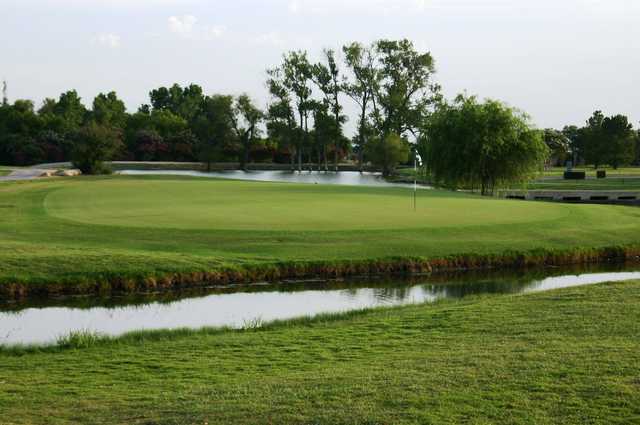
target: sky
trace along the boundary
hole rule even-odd
[[[306,49],[315,61],[325,47],[338,48],[352,41],[368,43],[381,38],[410,38],[420,51],[430,51],[436,60],[436,80],[450,99],[460,92],[501,100],[528,113],[536,127],[545,128],[584,123],[594,110],[628,115],[636,128],[640,126],[640,0],[81,0],[0,0],[0,77],[8,82],[9,99],[27,98],[39,103],[74,87],[88,106],[96,94],[115,90],[132,112],[148,100],[149,91],[162,85],[197,83],[208,93],[249,94],[263,107],[268,101],[265,69],[278,65],[285,50]]]

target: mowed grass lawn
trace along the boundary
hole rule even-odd
[[[640,422],[640,281],[561,290],[532,295],[491,296],[391,309],[377,310],[275,324],[258,330],[137,333],[114,341],[99,342],[87,348],[52,348],[41,351],[0,350],[0,424],[364,424],[464,423],[545,424],[628,424]]]
[[[528,251],[536,249],[564,249],[635,244],[640,240],[640,209],[614,206],[550,204],[490,199],[444,191],[418,191],[418,211],[413,211],[411,191],[406,189],[285,184],[170,177],[121,177],[115,176],[0,183],[0,282],[61,282],[88,279],[106,275],[149,274],[204,271],[221,267],[304,261],[340,261],[405,257],[442,257],[453,254],[499,254],[508,251]]]

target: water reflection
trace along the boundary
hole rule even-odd
[[[403,187],[412,188],[414,185],[402,183],[391,183],[384,180],[379,173],[340,172],[338,173],[333,172],[305,171],[301,172],[281,171],[244,171],[238,170],[232,171],[210,172],[204,172],[184,170],[124,170],[117,173],[123,175],[168,175],[201,177],[256,181],[281,182],[315,184],[348,185],[363,186],[386,187]],[[423,186],[419,188],[427,188]]]
[[[271,285],[258,285],[230,288],[213,287],[175,293],[155,293],[102,299],[77,297],[54,300],[33,300],[26,304],[6,304],[0,306],[0,343],[11,344],[49,343],[55,341],[57,337],[78,330],[89,330],[110,335],[119,335],[133,330],[191,328],[227,326],[240,327],[255,319],[266,321],[373,307],[435,302],[441,299],[457,299],[476,294],[502,294],[525,293],[612,281],[640,279],[640,265],[614,266],[603,267],[546,269],[523,272],[472,272],[407,278],[387,278],[326,282],[287,282]]]

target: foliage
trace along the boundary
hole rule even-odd
[[[243,94],[234,101],[233,107],[229,109],[230,114],[229,118],[233,129],[237,138],[242,146],[242,154],[240,158],[240,168],[245,170],[250,158],[251,146],[259,136],[260,131],[258,126],[264,117],[264,113],[256,106],[247,94]]]
[[[171,88],[161,87],[150,92],[151,104],[154,110],[158,110],[169,111],[191,123],[201,113],[204,106],[205,99],[202,88],[200,86],[193,84],[183,88],[176,83]]]
[[[209,170],[212,162],[223,159],[228,148],[233,139],[233,127],[231,119],[233,115],[233,106],[234,100],[232,96],[218,95],[214,95],[205,97],[202,113],[196,119],[194,125],[194,133],[200,141],[198,149],[200,160],[207,163]]]
[[[367,145],[372,141],[379,145],[394,133],[415,146],[417,150],[426,154],[427,138],[424,133],[430,115],[442,100],[441,87],[434,81],[435,61],[430,52],[418,50],[410,40],[381,39],[366,45],[356,42],[347,43],[339,50],[324,48],[319,62],[311,62],[309,52],[302,50],[285,52],[279,65],[267,71],[267,86],[271,99],[263,110],[246,95],[205,94],[203,88],[196,84],[163,86],[150,90],[148,102],[139,106],[135,112],[128,112],[115,91],[97,94],[87,109],[76,90],[68,90],[56,98],[46,98],[37,110],[31,101],[18,99],[11,103],[5,98],[0,105],[0,163],[11,165],[28,165],[45,162],[70,161],[72,138],[78,129],[92,122],[116,129],[123,134],[124,144],[112,157],[116,160],[180,161],[237,161],[243,170],[250,161],[291,163],[291,169],[316,166],[327,171],[331,160],[336,171],[343,160],[357,160],[362,171],[367,163],[392,164],[394,160],[368,157],[367,152],[386,152]],[[560,132],[549,129],[544,134],[553,154],[552,159],[558,164],[570,158],[575,165],[587,161],[597,165],[610,164],[616,167],[638,160],[637,137],[624,116],[605,117],[597,112],[584,129],[569,125]],[[348,97],[358,110],[353,119],[357,130],[353,137],[345,137],[344,124],[350,120],[344,99]],[[388,166],[382,171],[387,175],[394,167]]]
[[[119,128],[125,128],[127,117],[126,108],[124,102],[117,97],[116,93],[112,91],[107,94],[100,94],[94,99],[92,112],[94,121],[102,125],[107,125]]]
[[[400,163],[407,162],[409,157],[410,149],[408,142],[396,134],[391,133],[383,137],[377,137],[370,140],[366,147],[366,151],[367,155],[375,165],[380,167],[383,171],[383,176],[388,176],[392,174],[396,166]]]
[[[550,165],[555,166],[563,166],[568,159],[571,159],[571,141],[563,133],[553,129],[545,129],[543,134],[544,142],[549,150],[550,154],[549,159]]]
[[[584,162],[585,161],[586,139],[585,130],[574,125],[569,126],[565,126],[560,133],[569,141],[569,148],[571,155],[571,160],[574,166]]]
[[[312,94],[311,80],[312,76],[312,66],[309,61],[307,53],[302,51],[291,51],[284,55],[282,65],[268,71],[269,78],[267,83],[271,93],[283,107],[285,101],[297,116],[298,123],[294,125],[295,119],[288,123],[289,129],[287,133],[292,139],[291,147],[295,147],[298,165],[298,171],[302,171],[303,151],[309,140],[309,117],[315,106],[311,98]]]
[[[622,165],[630,165],[634,158],[635,142],[636,135],[626,116],[617,115],[605,118],[602,124],[602,130],[607,143],[606,158],[607,163],[615,169]]]
[[[498,188],[525,180],[533,173],[541,169],[548,155],[548,150],[539,131],[532,129],[526,117],[517,111],[499,102],[490,100],[480,104],[475,97],[459,96],[452,104],[442,103],[428,121],[426,127],[426,138],[421,142],[426,145],[427,165],[435,181],[452,188],[481,189],[482,194],[491,194]]]
[[[364,154],[367,143],[374,134],[373,126],[369,118],[370,110],[373,101],[374,94],[378,92],[380,73],[376,66],[374,47],[365,47],[360,43],[355,42],[343,47],[343,51],[346,65],[351,72],[352,78],[343,84],[343,91],[359,106],[358,132],[353,144],[358,148],[358,158],[361,170],[364,162]]]
[[[72,139],[71,158],[75,167],[79,169],[85,174],[101,174],[109,171],[104,165],[104,161],[109,161],[113,156],[122,146],[122,135],[120,130],[93,122],[89,122],[73,134]]]
[[[340,95],[343,91],[343,85],[341,79],[341,72],[337,61],[335,51],[328,49],[322,53],[327,64],[321,62],[314,64],[311,70],[311,77],[322,93],[322,102],[315,107],[315,117],[320,119],[315,121],[317,130],[320,123],[324,128],[318,132],[325,137],[319,137],[316,135],[318,143],[322,147],[325,164],[325,171],[327,168],[327,145],[326,140],[332,140],[334,153],[334,170],[338,171],[339,154],[341,142],[343,138],[342,131],[342,126],[346,121],[346,116],[342,115],[343,106],[340,101]]]
[[[589,163],[594,164],[597,169],[600,165],[609,164],[615,169],[620,166],[629,164],[634,160],[635,142],[635,136],[632,125],[628,121],[627,117],[620,115],[605,117],[601,111],[595,111],[584,129],[585,141],[586,158]]]
[[[418,52],[411,41],[405,39],[400,41],[386,40],[381,40],[375,43],[374,47],[379,61],[377,78],[379,79],[373,87],[376,100],[373,115],[375,125],[381,137],[394,133],[401,136],[408,134],[416,135],[430,109],[440,98],[440,87],[431,81],[435,70],[435,66],[433,58],[429,52],[423,53]]]

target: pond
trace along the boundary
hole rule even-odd
[[[40,300],[32,300],[25,304],[0,303],[0,343],[5,345],[54,343],[58,338],[74,331],[88,331],[115,336],[138,330],[219,327],[225,326],[238,328],[274,320],[316,315],[320,313],[335,313],[374,307],[429,303],[445,299],[460,299],[470,295],[487,294],[513,294],[534,292],[613,281],[640,279],[640,264],[574,268],[557,268],[528,271],[472,272],[405,278],[372,278],[343,281],[331,281],[283,282],[279,284],[266,284],[230,287],[215,287],[179,292],[153,293],[106,298],[80,297]]]
[[[170,175],[215,178],[255,181],[280,182],[314,184],[348,185],[355,186],[390,187],[398,187],[413,188],[413,184],[399,183],[392,183],[385,181],[379,173],[364,173],[347,171],[337,172],[307,171],[298,172],[284,171],[244,171],[238,170],[232,171],[210,172],[206,172],[182,170],[123,170],[116,173],[122,175]],[[423,186],[417,186],[424,189],[429,187]]]

